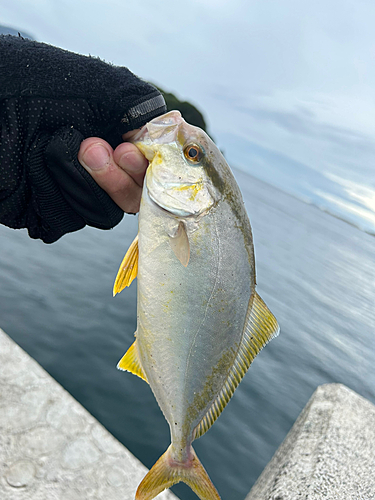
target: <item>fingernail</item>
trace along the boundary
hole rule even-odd
[[[119,160],[119,165],[124,168],[125,167],[132,166],[136,163],[138,159],[136,155],[131,151],[132,152],[127,152],[122,155]]]
[[[148,163],[146,159],[140,152],[136,151],[130,151],[123,154],[120,158],[118,163],[120,167],[126,171],[131,172],[136,174],[145,172],[148,165]]]
[[[94,144],[85,151],[80,159],[82,166],[88,170],[97,171],[106,168],[109,162],[110,157],[108,152],[106,148],[100,144]]]

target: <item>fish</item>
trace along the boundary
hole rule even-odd
[[[139,484],[135,500],[151,500],[165,489],[181,481],[186,483],[201,500],[219,500],[220,496],[192,447],[192,442],[206,433],[222,412],[256,356],[264,346],[280,332],[277,320],[257,293],[252,230],[239,187],[221,151],[204,131],[187,123],[178,111],[171,111],[150,121],[131,140],[149,161],[142,192],[138,224],[138,233],[121,263],[113,289],[114,296],[137,278],[137,328],[134,342],[118,363],[118,368],[133,373],[148,383],[169,425],[172,443]]]

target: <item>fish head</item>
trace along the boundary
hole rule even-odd
[[[146,157],[150,163],[146,173],[145,188],[150,199],[160,207],[176,216],[183,217],[203,215],[220,200],[221,194],[215,183],[216,173],[215,168],[223,159],[219,149],[203,130],[187,123],[178,111],[171,111],[150,121],[133,137],[132,141]]]

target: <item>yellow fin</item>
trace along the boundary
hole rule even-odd
[[[138,248],[138,235],[137,235],[130,246],[124,257],[117,274],[113,289],[113,296],[122,291],[125,287],[129,286],[137,275],[138,269],[138,257],[139,253]]]
[[[174,235],[170,236],[169,241],[172,249],[176,256],[184,267],[187,267],[190,257],[190,248],[189,241],[184,223],[180,221],[177,229]]]
[[[174,460],[173,461],[172,444],[154,465],[141,482],[137,490],[135,500],[151,500],[164,490],[181,481],[187,484],[196,494],[202,500],[221,500],[217,491],[204,468],[192,448],[190,448],[191,456],[189,463],[181,464]]]
[[[243,378],[255,357],[268,342],[279,334],[279,326],[276,319],[263,301],[257,293],[255,293],[254,299],[247,313],[243,335],[237,354],[230,371],[221,391],[204,417],[195,429],[194,438],[196,439],[202,436],[213,424],[219,416],[233,395],[235,390]]]
[[[147,377],[142,368],[138,353],[137,346],[137,339],[135,341],[128,350],[118,363],[117,368],[123,371],[128,371],[141,378],[148,383]]]

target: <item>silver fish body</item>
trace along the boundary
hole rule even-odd
[[[136,340],[133,353],[139,370],[148,382],[169,425],[171,434],[171,445],[140,485],[136,498],[144,500],[151,499],[164,489],[181,480],[186,482],[204,500],[220,498],[191,447],[192,441],[206,432],[220,414],[254,358],[266,342],[279,333],[277,322],[255,291],[255,264],[251,228],[239,189],[229,167],[217,147],[203,131],[187,124],[178,112],[171,112],[154,120],[144,127],[134,142],[150,161],[144,185],[139,216],[138,251],[138,296]],[[129,369],[125,362],[122,368]]]
[[[222,387],[228,372],[233,363],[240,341],[250,298],[255,289],[255,280],[252,249],[245,247],[243,232],[236,228],[236,219],[227,201],[219,203],[197,223],[193,220],[185,222],[191,250],[189,264],[185,268],[176,257],[169,242],[179,222],[152,202],[145,192],[139,218],[138,324],[137,339],[141,360],[151,387],[171,429],[172,442],[185,448],[186,442],[193,439],[193,432]]]

